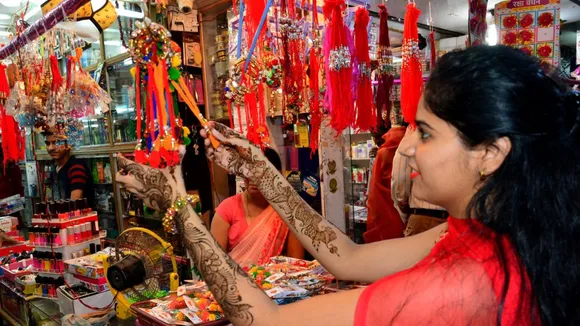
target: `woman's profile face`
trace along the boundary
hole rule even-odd
[[[448,123],[427,110],[425,102],[422,96],[416,118],[417,126],[416,130],[409,130],[410,134],[405,137],[401,143],[399,149],[400,153],[409,158],[409,164],[412,170],[412,176],[413,181],[412,193],[415,198],[443,207],[451,213],[456,212],[463,214],[469,202],[476,191],[476,186],[480,178],[478,168],[481,158],[479,151],[470,150],[463,143],[457,131]]]

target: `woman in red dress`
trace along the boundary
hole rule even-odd
[[[338,279],[375,282],[367,288],[320,296],[278,307],[225,255],[190,208],[177,217],[180,231],[198,269],[234,325],[557,325],[580,325],[580,311],[580,127],[576,126],[580,97],[567,91],[542,71],[536,60],[516,50],[500,46],[479,46],[445,55],[438,63],[427,84],[416,114],[416,131],[401,143],[399,152],[409,158],[416,197],[445,208],[451,215],[446,223],[418,235],[358,246],[304,203],[280,174],[268,163],[259,150],[233,131],[216,124],[212,132],[222,143],[217,149],[208,148],[208,156],[231,173],[245,176],[259,186],[261,192],[305,247]]]

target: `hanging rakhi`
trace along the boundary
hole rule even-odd
[[[435,39],[435,35],[433,27],[433,21],[432,14],[431,3],[429,0],[429,23],[430,31],[429,38],[430,58],[430,70],[432,71],[434,68],[436,61],[436,54]]]
[[[313,43],[309,53],[309,70],[310,74],[309,77],[310,99],[310,122],[311,126],[310,137],[310,142],[311,154],[315,153],[318,149],[319,145],[319,134],[322,117],[322,113],[320,107],[320,88],[319,83],[320,61],[321,52],[320,43],[320,39],[318,33],[318,13],[316,9],[316,0],[312,0],[312,35]]]
[[[2,148],[4,159],[3,163],[12,162],[17,162],[20,158],[20,142],[19,138],[20,132],[15,132],[18,128],[17,123],[13,117],[6,114],[6,110],[4,106],[5,102],[10,95],[10,90],[5,69],[7,67],[2,63],[0,63],[0,125],[2,132]]]
[[[356,105],[357,114],[356,118],[355,127],[358,131],[368,131],[376,127],[375,111],[373,99],[370,62],[367,27],[370,20],[368,10],[364,7],[359,7],[355,13],[355,23],[354,32],[356,60],[358,67]]]
[[[282,41],[282,45],[284,57],[283,64],[284,79],[283,86],[283,115],[284,123],[289,124],[293,123],[301,108],[303,99],[302,95],[305,85],[303,56],[304,48],[304,39],[302,33],[303,26],[303,21],[297,19],[294,0],[282,1],[282,17],[280,17],[278,23]]]
[[[325,33],[324,47],[324,51],[326,75],[326,106],[330,112],[331,120],[331,125],[340,135],[343,130],[351,125],[354,119],[354,108],[353,99],[351,93],[351,87],[353,60],[353,52],[349,31],[343,20],[342,12],[346,7],[344,0],[325,0],[323,11],[328,22],[328,26]]]
[[[420,60],[418,38],[418,30],[417,25],[420,14],[420,10],[416,6],[414,2],[407,4],[407,11],[405,17],[402,50],[401,88],[401,107],[403,115],[406,121],[413,126],[415,126],[415,119],[418,105],[423,88],[422,66]]]
[[[135,158],[140,163],[149,163],[153,168],[178,165],[178,146],[181,140],[181,132],[176,130],[175,126],[180,121],[174,117],[173,99],[168,84],[169,75],[175,74],[180,75],[179,71],[173,64],[174,48],[171,43],[169,30],[147,18],[142,22],[136,22],[137,29],[132,34],[129,42],[130,52],[139,69],[135,70],[137,106],[137,143],[135,151]],[[142,122],[140,86],[144,80],[147,88],[145,122],[148,130],[144,136],[148,141],[144,147],[141,131]]]
[[[376,72],[376,78],[378,82],[376,98],[377,127],[382,126],[388,126],[390,123],[389,117],[392,106],[392,92],[394,81],[394,72],[392,51],[390,43],[388,20],[388,12],[386,6],[382,4],[378,4],[380,17],[379,32],[379,40],[377,50],[377,54],[378,68]]]

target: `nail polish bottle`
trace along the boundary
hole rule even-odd
[[[40,203],[35,203],[34,207],[34,211],[33,218],[38,219],[42,218],[41,217],[41,213],[42,211],[40,205],[42,204],[39,202]]]
[[[72,216],[76,218],[81,216],[80,205],[79,200],[73,199],[71,199],[72,211]]]
[[[69,244],[73,244],[75,242],[74,237],[74,227],[72,226],[68,226],[66,230],[67,236],[67,243]]]
[[[68,206],[65,202],[61,201],[57,202],[57,211],[58,219],[59,221],[63,221],[68,219]]]
[[[80,227],[79,225],[75,225],[74,228],[74,242],[76,243],[80,242],[81,236]]]
[[[56,254],[57,256],[58,268],[58,272],[64,272],[64,262],[63,258],[62,253],[58,253]]]
[[[56,203],[52,201],[49,201],[47,204],[47,211],[46,215],[47,219],[51,220],[53,218],[53,214],[57,213],[56,212]]]
[[[53,228],[52,230],[54,242],[54,246],[61,246],[65,243],[62,242],[67,241],[65,240],[67,239],[62,237],[62,233],[65,233],[66,235],[66,229]]]
[[[92,212],[92,208],[90,206],[89,208],[88,200],[87,198],[83,198],[83,204],[84,210],[84,214],[88,214]]]
[[[69,218],[75,217],[74,216],[72,204],[70,199],[68,199],[64,201],[66,210],[66,212]]]
[[[29,235],[29,243],[34,244],[35,244],[36,238],[35,240],[35,235],[32,228],[31,230],[30,228]]]

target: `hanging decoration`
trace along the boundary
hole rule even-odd
[[[430,70],[433,71],[437,58],[436,54],[435,35],[433,22],[432,13],[431,1],[429,1],[429,24],[430,30],[429,37],[430,59]]]
[[[407,4],[407,10],[404,21],[404,31],[402,49],[401,89],[401,107],[403,115],[406,121],[413,126],[415,126],[415,118],[419,101],[423,90],[423,86],[422,67],[419,54],[418,33],[417,23],[421,13],[414,2]]]
[[[179,165],[179,145],[183,143],[184,131],[177,106],[174,105],[176,96],[170,86],[178,93],[201,123],[203,127],[207,127],[207,121],[201,113],[183,78],[179,69],[181,65],[181,55],[179,46],[171,40],[171,34],[166,28],[146,18],[141,22],[134,23],[137,29],[132,32],[129,42],[130,53],[137,66],[134,71],[136,84],[136,109],[137,143],[135,151],[135,158],[138,163],[148,164],[154,168]],[[220,146],[215,137],[209,135],[214,147]],[[142,104],[143,96],[145,104],[145,112],[142,112]],[[146,90],[145,96],[142,95],[142,88]]]
[[[281,35],[282,43],[282,50],[284,54],[283,63],[284,78],[283,85],[283,119],[285,124],[291,124],[296,121],[295,117],[300,113],[303,105],[303,92],[305,88],[305,78],[303,56],[305,45],[303,35],[303,20],[299,20],[296,13],[296,6],[294,0],[281,0],[281,7],[282,15],[278,18],[279,31]]]
[[[377,122],[374,118],[375,114],[375,108],[373,98],[369,49],[367,27],[370,20],[369,13],[367,8],[360,6],[355,13],[354,33],[356,54],[356,61],[358,65],[357,87],[356,98],[356,110],[357,114],[356,118],[355,127],[358,131],[369,131],[375,128]]]
[[[0,63],[0,126],[2,133],[2,149],[4,156],[3,162],[5,166],[9,162],[15,163],[24,158],[24,142],[18,125],[13,116],[8,115],[4,106],[4,105],[10,94],[10,90],[5,69],[7,68],[4,64]]]
[[[324,50],[326,77],[326,93],[325,104],[331,116],[331,126],[340,134],[343,130],[351,125],[354,119],[354,106],[351,91],[352,70],[355,58],[349,29],[343,21],[342,12],[346,7],[344,0],[326,0],[323,9],[325,17],[328,23],[325,33]]]
[[[320,45],[320,38],[318,34],[318,14],[315,9],[316,7],[316,0],[312,0],[312,35],[313,43],[309,53],[309,71],[310,107],[310,116],[311,114],[310,122],[311,126],[310,137],[310,141],[311,155],[317,151],[319,146],[319,135],[322,118],[322,114],[320,106],[320,87],[319,83],[320,63],[321,50]]]
[[[469,45],[474,46],[484,44],[486,44],[487,26],[486,17],[488,0],[469,0],[469,22],[468,27]]]
[[[377,53],[378,68],[376,72],[376,78],[378,82],[376,98],[377,127],[390,125],[390,112],[393,104],[392,97],[392,92],[394,81],[394,72],[392,51],[390,43],[388,20],[388,11],[386,6],[382,4],[379,4],[379,14],[380,18],[379,27],[379,39]]]

